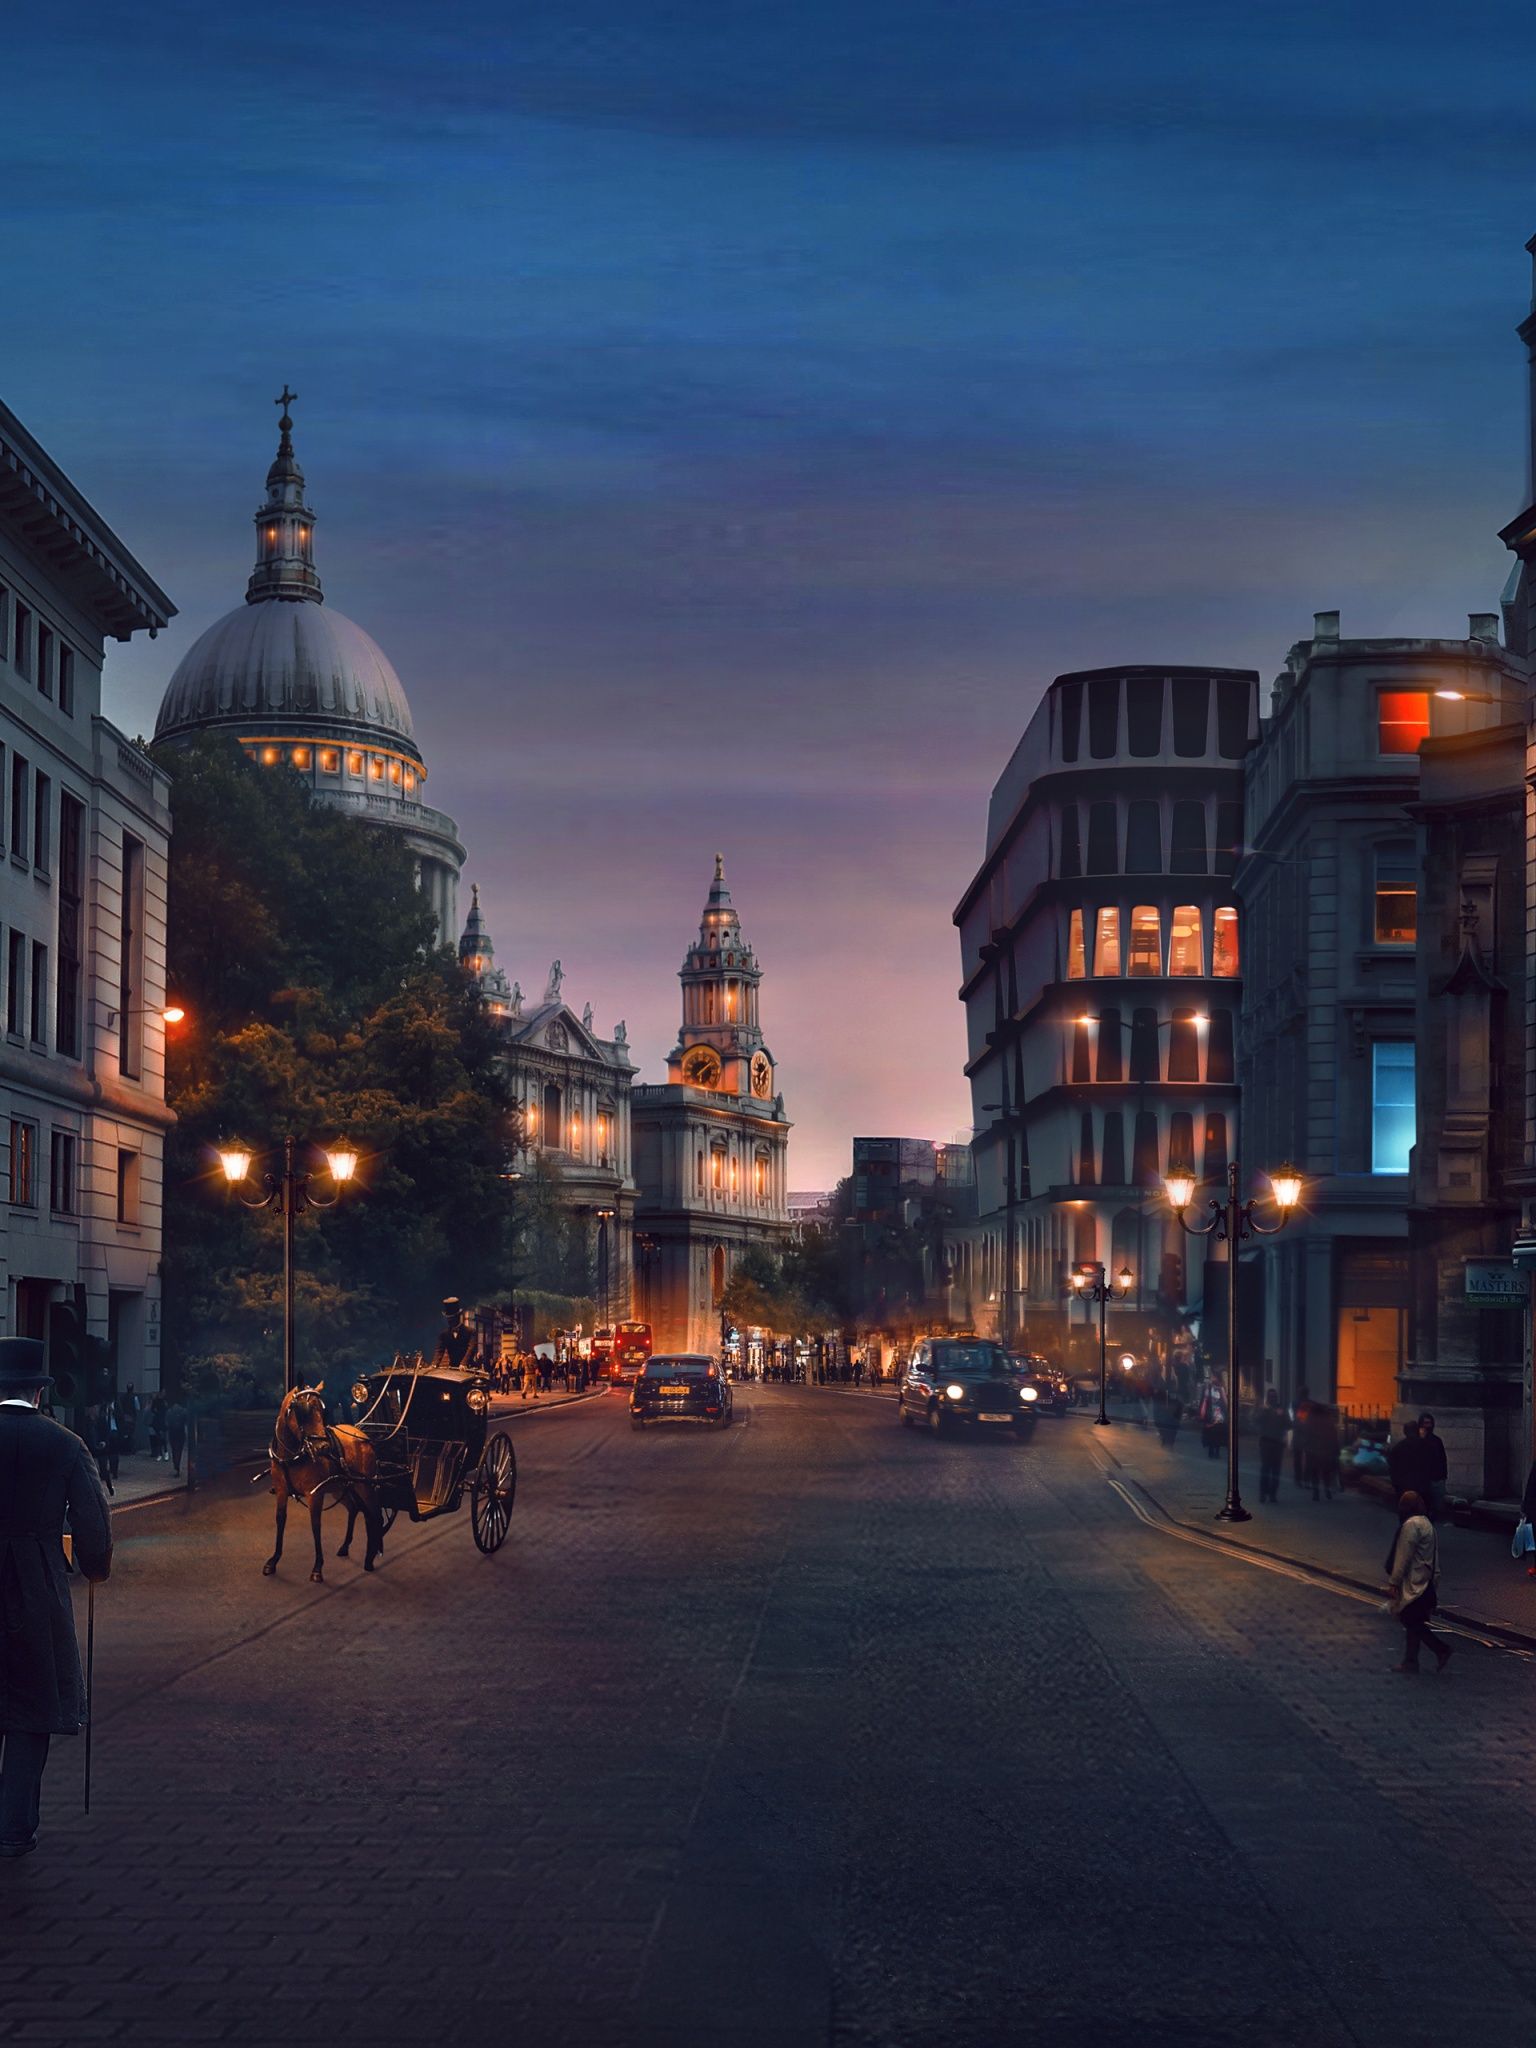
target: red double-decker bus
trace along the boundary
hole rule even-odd
[[[625,1321],[615,1326],[609,1364],[609,1377],[615,1384],[635,1380],[652,1354],[653,1342],[651,1326],[644,1321]]]

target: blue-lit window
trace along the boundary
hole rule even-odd
[[[1372,1141],[1371,1172],[1379,1174],[1407,1174],[1416,1133],[1415,1090],[1415,1047],[1412,1041],[1381,1041],[1372,1045]]]

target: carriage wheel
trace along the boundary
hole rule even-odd
[[[471,1517],[474,1540],[480,1551],[489,1554],[499,1549],[507,1536],[516,1490],[516,1464],[511,1442],[505,1433],[498,1432],[487,1443],[471,1486]]]

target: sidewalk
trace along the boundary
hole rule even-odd
[[[1310,1489],[1294,1485],[1288,1445],[1278,1504],[1260,1503],[1256,1445],[1243,1441],[1240,1478],[1243,1502],[1254,1519],[1236,1526],[1214,1519],[1226,1496],[1226,1455],[1208,1459],[1195,1427],[1181,1427],[1173,1448],[1166,1450],[1152,1427],[1138,1428],[1134,1410],[1114,1410],[1112,1428],[1098,1429],[1085,1410],[1065,1419],[1065,1426],[1077,1428],[1172,1519],[1234,1545],[1324,1570],[1374,1592],[1385,1584],[1385,1558],[1396,1527],[1395,1511],[1385,1498],[1350,1487],[1331,1500],[1312,1501]],[[1449,1617],[1509,1630],[1536,1643],[1536,1582],[1509,1553],[1509,1533],[1445,1522],[1439,1524],[1442,1604]]]

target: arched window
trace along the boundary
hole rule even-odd
[[[1100,1082],[1119,1082],[1122,1077],[1122,1023],[1120,1009],[1112,1006],[1104,1009],[1100,1014],[1097,1068],[1097,1077]]]
[[[726,1272],[726,1255],[723,1247],[717,1244],[713,1249],[711,1257],[711,1279],[713,1304],[718,1309],[721,1305],[725,1288]]]
[[[1162,972],[1161,945],[1161,919],[1159,910],[1155,906],[1139,905],[1132,908],[1130,924],[1129,973],[1133,976],[1160,976]]]
[[[1081,854],[1078,807],[1075,803],[1064,806],[1059,816],[1059,835],[1058,874],[1065,878],[1077,877],[1081,872]]]
[[[1096,1179],[1095,1162],[1094,1121],[1092,1111],[1084,1111],[1081,1115],[1078,1180],[1079,1184],[1093,1185]]]
[[[1222,907],[1215,910],[1213,921],[1213,950],[1212,971],[1215,976],[1235,978],[1239,973],[1238,911],[1231,907]]]
[[[1067,974],[1070,979],[1084,978],[1087,971],[1083,913],[1081,909],[1075,909],[1070,912]]]
[[[1127,806],[1127,830],[1125,868],[1126,874],[1156,874],[1162,871],[1160,807],[1155,799],[1134,799]]]
[[[1077,1020],[1073,1026],[1071,1077],[1072,1083],[1086,1083],[1092,1079],[1090,1033],[1092,1026],[1087,1021]]]
[[[1146,1188],[1157,1187],[1160,1183],[1159,1138],[1157,1115],[1150,1111],[1139,1111],[1136,1116],[1133,1179],[1135,1186]]]
[[[563,1141],[563,1107],[562,1092],[558,1085],[550,1083],[543,1089],[542,1124],[546,1143],[559,1148]]]
[[[768,1189],[768,1162],[765,1155],[759,1154],[754,1162],[754,1195],[760,1201],[766,1197]]]
[[[1109,1111],[1104,1118],[1103,1164],[1102,1181],[1105,1186],[1123,1186],[1126,1182],[1125,1150],[1123,1118],[1121,1111]]]
[[[1133,1012],[1129,1079],[1135,1083],[1157,1083],[1160,1077],[1158,1021],[1155,1010],[1149,1007],[1139,1007]]]
[[[1208,867],[1206,841],[1206,811],[1202,800],[1177,800],[1173,805],[1171,874],[1205,874]]]
[[[1180,1170],[1193,1173],[1195,1169],[1193,1120],[1191,1112],[1175,1111],[1169,1117],[1168,1167],[1169,1173]]]
[[[1119,912],[1117,907],[1107,906],[1098,910],[1093,972],[1097,976],[1119,976],[1122,972]]]
[[[720,1190],[723,1184],[723,1152],[718,1149],[711,1149],[711,1185],[713,1189]]]
[[[1169,1082],[1197,1082],[1199,1078],[1199,1026],[1195,1020],[1195,1012],[1188,1006],[1174,1008],[1170,1031],[1168,1078]]]
[[[1227,1121],[1224,1114],[1214,1113],[1205,1117],[1204,1138],[1204,1175],[1206,1179],[1219,1181],[1225,1177],[1228,1164],[1227,1135]]]
[[[1233,1015],[1230,1010],[1218,1009],[1211,1012],[1207,1053],[1207,1071],[1206,1078],[1208,1083],[1231,1083],[1235,1078],[1235,1064]]]
[[[1178,905],[1172,911],[1168,972],[1170,976],[1200,976],[1203,971],[1203,949],[1200,909],[1194,905]]]
[[[1092,874],[1113,874],[1119,872],[1117,806],[1113,800],[1100,800],[1089,804],[1087,855],[1087,873]]]
[[[1080,1263],[1094,1260],[1097,1256],[1097,1239],[1096,1216],[1091,1208],[1082,1208],[1075,1213],[1073,1227],[1073,1256],[1075,1261]]]

